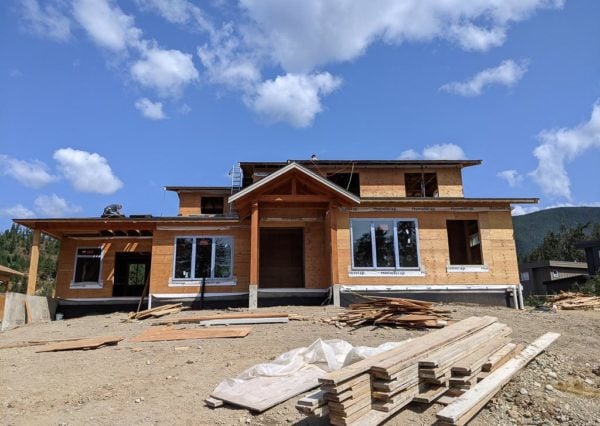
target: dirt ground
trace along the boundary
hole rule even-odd
[[[375,346],[385,342],[423,335],[426,331],[364,327],[354,331],[312,321],[292,321],[287,324],[254,325],[251,334],[244,338],[145,343],[134,343],[127,340],[150,326],[149,320],[131,323],[121,321],[127,315],[115,313],[26,326],[0,334],[0,346],[22,341],[105,335],[117,335],[126,338],[119,345],[95,350],[48,353],[36,353],[36,347],[0,349],[0,423],[6,425],[135,425],[168,424],[197,425],[232,424],[276,425],[280,424],[325,425],[326,421],[306,418],[293,408],[298,396],[256,416],[243,409],[223,407],[213,410],[204,406],[204,400],[221,380],[234,376],[251,365],[270,360],[291,349],[308,345],[318,338],[329,339],[342,338],[355,345]],[[561,333],[561,338],[509,383],[470,424],[475,426],[497,424],[600,424],[600,377],[592,371],[600,367],[600,312],[563,312],[517,311],[504,308],[457,305],[449,305],[456,320],[473,315],[493,315],[512,327],[514,340],[528,343],[549,330]],[[412,404],[386,423],[390,425],[431,425],[441,406]],[[332,307],[280,307],[260,310],[289,312],[313,318],[330,317],[337,311]]]

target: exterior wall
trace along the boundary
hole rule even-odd
[[[406,197],[404,177],[404,173],[421,173],[420,169],[358,169],[357,171],[360,175],[360,193],[361,197]],[[442,168],[437,170],[426,169],[427,174],[434,171],[437,175],[438,189],[440,197],[464,197],[462,181],[461,169],[457,168]]]
[[[149,239],[134,239],[128,240],[124,239],[104,240],[80,240],[66,239],[61,242],[61,248],[59,256],[56,281],[55,296],[62,298],[91,298],[112,297],[114,280],[114,274],[115,254],[118,252],[151,252],[152,248],[152,241]],[[86,288],[74,289],[70,288],[74,273],[76,257],[76,249],[83,247],[102,247],[103,256],[101,266],[101,270],[102,288]]]
[[[212,226],[207,225],[197,228],[205,228],[197,230],[155,230],[152,242],[152,260],[150,286],[150,292],[156,294],[175,293],[198,294],[201,290],[201,285],[197,283],[172,283],[175,240],[176,237],[189,236],[233,236],[233,280],[224,285],[217,283],[207,283],[205,293],[231,293],[248,291],[250,264],[250,233],[249,220],[240,225]]]
[[[496,211],[465,213],[459,212],[357,212],[343,211],[338,213],[338,230],[337,235],[339,284],[350,285],[356,284],[365,285],[430,285],[477,284],[485,285],[504,284],[514,285],[519,283],[519,277],[510,211]],[[349,227],[351,218],[411,218],[417,220],[418,230],[420,263],[425,276],[396,276],[358,277],[350,276],[351,262],[351,240]],[[464,220],[479,220],[483,262],[488,268],[488,272],[447,272],[449,261],[449,250],[446,221],[451,219]]]
[[[229,213],[228,194],[217,194],[213,192],[191,191],[181,191],[179,194],[179,209],[178,214],[182,216],[199,215],[201,214],[201,200],[202,196],[209,197],[224,197],[224,212],[225,214]]]

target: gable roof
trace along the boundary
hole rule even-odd
[[[291,162],[291,163],[262,179],[230,197],[228,201],[231,203],[241,199],[283,176],[295,170],[303,174],[309,178],[327,187],[344,199],[356,204],[360,204],[360,198],[348,191],[301,165],[295,162]]]

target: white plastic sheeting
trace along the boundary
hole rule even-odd
[[[236,377],[224,380],[213,391],[212,396],[219,399],[257,411],[262,411],[288,399],[318,386],[318,378],[332,371],[338,370],[345,366],[366,358],[394,348],[401,343],[395,342],[388,342],[377,347],[353,346],[346,341],[337,339],[331,340],[318,339],[308,347],[296,348],[281,355],[271,362],[259,364],[249,368]]]

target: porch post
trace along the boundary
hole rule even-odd
[[[251,230],[250,253],[250,271],[249,294],[249,309],[256,309],[258,304],[257,301],[257,295],[259,279],[259,206],[257,201],[253,201],[251,207]]]
[[[339,307],[340,306],[338,262],[338,253],[337,230],[337,208],[335,204],[331,203],[330,202],[328,211],[329,219],[329,229],[330,257],[331,278],[331,282],[333,293],[334,305]]]
[[[39,258],[39,247],[41,232],[40,230],[33,230],[33,237],[30,255],[30,262],[28,276],[27,295],[35,295],[37,279],[38,268]]]

